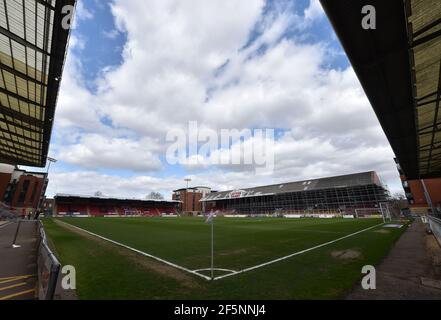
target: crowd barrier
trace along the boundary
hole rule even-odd
[[[38,251],[37,260],[38,272],[37,270],[38,278],[38,300],[53,300],[54,298],[56,288],[61,266],[58,260],[54,254],[49,247],[47,242],[47,238],[42,222],[38,220]]]

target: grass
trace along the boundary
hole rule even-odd
[[[254,271],[211,282],[152,261],[147,258],[127,253],[125,249],[85,236],[56,224],[54,220],[45,220],[44,225],[62,263],[75,266],[77,271],[77,291],[80,299],[331,299],[342,298],[361,277],[361,270],[364,265],[377,265],[405,229],[388,229],[388,233],[380,233],[373,229],[330,245]],[[297,220],[275,219],[220,219],[215,221],[215,236],[216,242],[215,267],[240,270],[327,242],[381,223],[378,219],[354,220],[321,220],[307,219]],[[208,268],[210,264],[210,227],[198,218],[165,219],[161,218],[146,219],[142,218],[94,218],[84,219],[64,218],[63,221],[180,265],[190,269]],[[331,253],[349,249],[359,252],[361,256],[351,259],[334,258]]]

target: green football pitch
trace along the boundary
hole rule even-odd
[[[209,281],[211,261],[211,226],[201,218],[64,218],[45,220],[44,224],[54,249],[63,264],[72,265],[77,269],[77,291],[79,298],[86,299],[289,299],[340,298],[352,288],[362,276],[361,270],[364,265],[377,265],[405,229],[384,229],[380,219],[291,219],[249,218],[245,219],[217,218],[214,223],[214,253],[215,281]]]

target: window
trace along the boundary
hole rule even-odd
[[[21,191],[19,195],[18,202],[19,205],[23,205],[25,201],[26,195],[28,191],[30,183],[30,181],[29,180],[25,180],[23,183]]]
[[[32,204],[34,204],[36,200],[37,201],[39,201],[35,198],[37,197],[38,181],[37,180],[34,184],[34,188],[33,189],[31,198]]]

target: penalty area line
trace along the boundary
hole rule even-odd
[[[99,235],[89,231],[57,219],[57,222],[61,223],[91,235],[116,245],[132,251],[144,256],[155,260],[175,268],[197,276],[202,278],[206,280],[213,280],[209,277],[181,266],[163,259],[147,253],[139,250],[118,242]]]
[[[335,243],[354,236],[373,229],[383,225],[386,223],[380,223],[380,224],[373,226],[351,234],[345,236],[325,243],[294,253],[274,260],[248,268],[229,274],[213,278],[215,281],[227,278],[233,276],[252,271],[261,268],[283,261],[302,254],[324,247]]]

